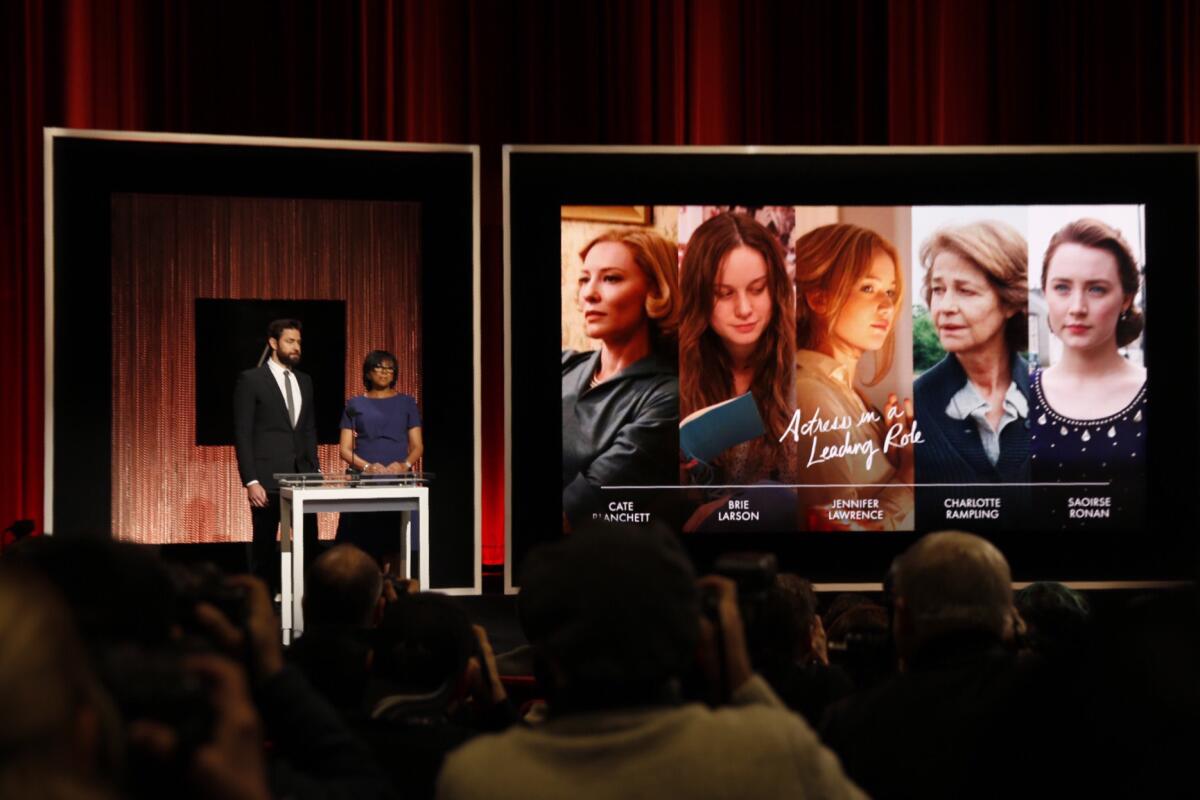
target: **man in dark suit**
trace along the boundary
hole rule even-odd
[[[278,483],[273,476],[277,473],[319,472],[313,386],[309,375],[295,370],[301,356],[301,322],[293,319],[273,320],[268,329],[269,359],[261,366],[241,372],[234,393],[235,442],[239,471],[251,510],[253,531],[253,572],[277,589],[280,583],[280,563],[276,537],[280,519]],[[315,521],[305,523],[305,546],[311,559],[316,540]]]

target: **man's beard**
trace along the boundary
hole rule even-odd
[[[300,363],[300,355],[298,352],[289,354],[278,353],[278,358],[281,363],[289,367],[293,368]]]

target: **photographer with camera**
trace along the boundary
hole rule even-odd
[[[121,797],[135,798],[192,797],[237,800],[262,798],[391,797],[390,786],[365,748],[294,668],[285,667],[276,617],[264,583],[247,575],[225,578],[214,568],[167,568],[151,549],[104,539],[41,537],[6,552],[3,581],[16,570],[42,577],[62,595],[85,646],[85,658],[110,701],[118,735],[105,737],[106,748],[125,753],[112,778]]]
[[[448,757],[437,786],[440,798],[618,798],[665,794],[697,800],[713,797],[773,798],[783,796],[862,797],[804,721],[786,710],[765,682],[751,670],[733,581],[713,575],[697,581],[688,558],[672,534],[655,528],[602,527],[576,530],[571,537],[533,551],[523,566],[519,604],[522,623],[534,648],[539,682],[549,704],[549,719],[535,728],[515,726],[500,734],[476,738]],[[730,688],[730,705],[716,708],[682,700],[680,680],[691,668],[699,647],[704,673]],[[711,599],[712,619],[701,619],[701,592]]]
[[[406,798],[431,798],[445,755],[481,733],[501,731],[516,722],[516,715],[497,673],[494,655],[487,635],[482,626],[472,625],[464,610],[451,598],[435,593],[407,594],[388,606],[375,633],[370,683],[366,692],[370,721],[356,727],[391,774],[395,785]]]
[[[303,799],[348,796],[359,798],[393,798],[388,781],[363,743],[353,734],[334,709],[310,685],[299,670],[285,662],[279,635],[279,625],[264,581],[250,575],[241,575],[228,578],[226,584],[244,591],[246,603],[245,625],[236,625],[213,605],[199,604],[195,615],[228,654],[248,654],[249,674],[272,754],[268,773],[273,796]]]
[[[875,797],[1012,797],[1032,790],[1047,795],[1072,793],[1073,777],[1053,762],[1064,753],[1049,734],[1071,715],[1059,716],[1054,688],[1045,684],[1035,664],[1021,662],[1010,643],[1020,618],[1014,613],[1011,571],[1005,558],[993,544],[970,533],[947,531],[925,535],[894,560],[887,581],[893,605],[893,634],[902,672],[831,707],[823,719],[822,736],[843,759],[848,773]]]
[[[803,716],[812,726],[818,725],[829,704],[851,693],[854,687],[849,677],[840,667],[830,664],[823,625],[816,611],[816,596],[810,582],[790,573],[778,574],[774,555],[758,553],[735,553],[723,556],[717,560],[716,570],[736,580],[752,664],[789,708]]]

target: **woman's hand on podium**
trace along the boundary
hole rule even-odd
[[[402,462],[393,462],[387,466],[386,470],[388,474],[401,474],[409,471],[411,467]]]

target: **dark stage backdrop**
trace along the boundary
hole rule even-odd
[[[196,445],[196,367],[193,342],[195,298],[346,301],[345,399],[363,392],[361,365],[368,352],[379,347],[394,352],[398,361],[397,389],[421,401],[420,205],[398,202],[118,194],[113,196],[112,273],[112,532],[129,541],[157,544],[251,540],[250,520],[232,446]],[[333,443],[318,447],[322,471],[337,473],[344,469]],[[337,515],[318,515],[322,538],[333,538]],[[337,421],[343,406],[316,408],[325,421]],[[69,343],[59,343],[60,359],[75,350]],[[228,369],[253,368],[254,359]],[[305,349],[319,345],[306,336]]]
[[[159,0],[15,0],[0,4],[0,326],[0,520],[42,516],[43,334],[41,132],[43,126],[469,143],[482,144],[483,520],[484,563],[503,560],[503,401],[500,146],[505,143],[764,144],[999,144],[1200,143],[1200,9],[1194,0],[1123,2],[1016,0],[768,0],[579,0],[441,0],[270,2]]]

